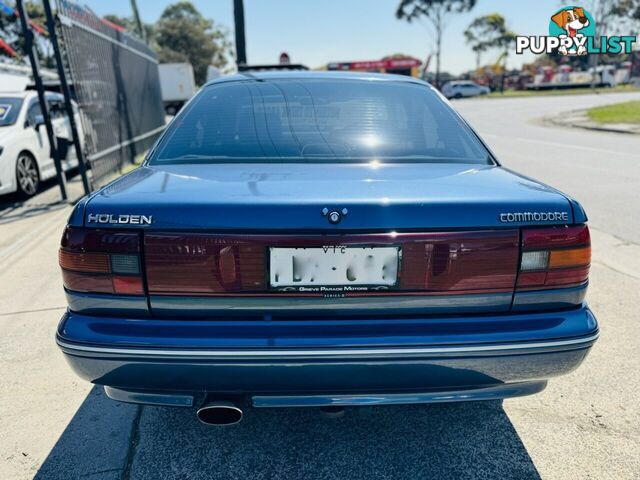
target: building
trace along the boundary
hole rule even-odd
[[[394,56],[392,57],[386,57],[380,60],[366,61],[340,62],[333,62],[328,64],[326,68],[331,71],[360,71],[367,72],[388,73],[412,76],[421,78],[422,72],[420,68],[422,62],[416,58],[405,56]]]

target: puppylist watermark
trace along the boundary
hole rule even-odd
[[[597,36],[596,31],[596,22],[590,13],[582,7],[571,6],[561,8],[550,17],[549,28],[549,36],[516,36],[516,54],[522,54],[527,51],[537,54],[557,52],[561,55],[571,56],[576,55],[586,55],[592,53],[627,54],[633,52],[633,44],[637,41],[637,37],[633,35]]]

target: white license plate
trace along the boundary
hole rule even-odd
[[[400,247],[367,247],[345,246],[325,246],[306,248],[286,248],[274,247],[270,248],[270,285],[275,288],[328,287],[366,286],[371,287],[390,287],[396,284],[400,251]]]

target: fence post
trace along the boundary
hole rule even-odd
[[[53,48],[62,92],[65,102],[65,107],[67,115],[69,119],[70,128],[79,168],[85,193],[87,195],[91,193],[91,187],[88,179],[85,160],[79,136],[75,119],[75,113],[71,101],[71,96],[62,57],[57,38],[55,27],[55,23],[49,0],[43,0],[47,26],[49,33],[49,37]]]
[[[44,120],[52,158],[53,158],[57,177],[63,202],[67,200],[66,178],[62,168],[61,160],[58,151],[56,141],[46,100],[44,88],[40,75],[39,62],[33,39],[33,33],[29,27],[27,13],[22,0],[16,0],[16,5],[19,15],[20,22],[25,41],[25,50],[28,55],[37,92],[42,114]]]
[[[67,76],[72,93],[82,107],[82,126],[87,147],[86,156],[90,166],[89,178],[93,189],[121,171],[124,159],[131,155],[131,161],[135,157],[134,153],[148,148],[164,128],[164,115],[156,56],[147,45],[135,37],[130,36],[76,2],[61,0],[54,4],[53,0],[49,0],[53,11],[57,36]]]
[[[147,42],[146,33],[143,26],[141,21],[137,4],[136,0],[131,0],[131,6],[133,14],[137,32],[141,39]]]
[[[245,65],[247,62],[246,54],[245,31],[244,9],[243,0],[234,0],[234,20],[235,24],[236,58],[236,65]]]

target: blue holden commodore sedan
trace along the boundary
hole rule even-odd
[[[503,167],[478,135],[431,85],[408,77],[345,73],[272,72],[228,76],[207,84],[173,120],[140,167],[82,200],[76,207],[63,234],[59,257],[69,307],[59,325],[56,341],[78,376],[105,387],[108,396],[119,401],[197,409],[198,419],[209,424],[232,424],[242,419],[242,407],[332,407],[500,399],[540,392],[550,379],[578,368],[599,335],[597,321],[585,302],[591,253],[586,214],[575,200],[553,188]]]

